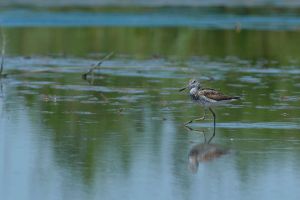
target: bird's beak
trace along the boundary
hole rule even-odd
[[[186,89],[187,87],[188,86],[185,87],[180,89],[179,92],[180,92]]]

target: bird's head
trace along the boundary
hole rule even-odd
[[[188,88],[191,90],[191,89],[195,88],[199,89],[197,88],[200,88],[200,82],[195,79],[191,79],[189,82],[189,84],[185,87],[180,89],[179,91],[182,91]]]
[[[188,87],[189,89],[196,88],[200,88],[200,82],[199,81],[195,79],[191,79],[189,82]]]

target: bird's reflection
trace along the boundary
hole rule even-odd
[[[213,141],[214,135],[208,140],[206,139],[206,135],[204,134],[204,139],[205,137],[204,143],[200,143],[192,147],[192,148],[189,153],[188,158],[188,165],[190,170],[194,173],[198,172],[199,163],[213,160],[223,155],[228,153],[228,149],[224,148],[219,145],[215,144],[211,144],[212,139]],[[194,129],[188,126],[186,126],[187,130],[194,131],[203,133],[201,130]]]

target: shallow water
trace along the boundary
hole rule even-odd
[[[125,26],[108,27],[100,25],[96,27],[6,27],[7,49],[5,68],[8,77],[0,80],[0,175],[0,199],[141,199],[284,199],[300,199],[299,189],[300,117],[300,77],[298,49],[298,31],[290,29],[278,31],[266,30],[233,30],[187,27],[131,27]],[[213,132],[211,119],[191,124],[192,130],[185,128],[182,123],[202,115],[202,108],[191,103],[187,94],[177,92],[192,77],[198,77],[204,85],[221,90],[228,94],[241,96],[242,100],[229,105],[216,108],[217,120],[216,136],[206,148],[224,149],[224,154],[200,161],[197,165],[192,165],[189,155],[191,150],[196,148],[200,151],[205,140],[210,138]],[[101,69],[85,80],[81,76],[104,55],[113,51],[116,55],[103,63]]]

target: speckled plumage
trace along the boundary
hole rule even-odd
[[[207,107],[213,106],[229,102],[240,98],[238,97],[234,97],[226,95],[216,90],[208,88],[202,88],[194,87],[190,89],[190,96],[193,101],[201,104]]]

